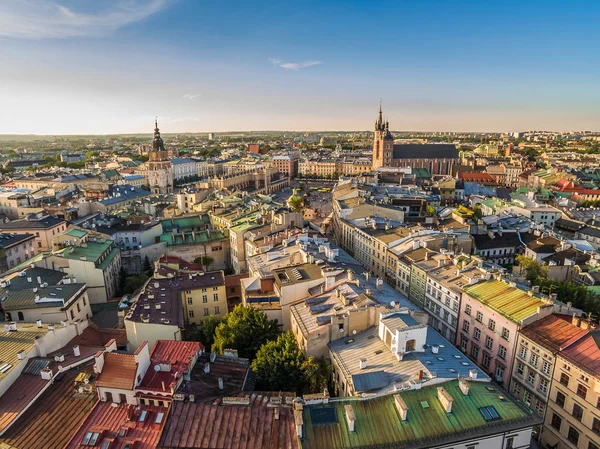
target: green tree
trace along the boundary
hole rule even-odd
[[[143,266],[142,268],[143,272],[149,276],[150,276],[153,274],[154,270],[153,266],[147,255],[146,255],[143,262]]]
[[[288,199],[288,203],[294,212],[302,212],[303,210],[304,205],[302,197],[295,195],[293,195]]]
[[[473,219],[476,223],[477,222],[483,217],[483,214],[480,206],[478,205],[480,204],[476,204],[473,209]]]
[[[193,263],[202,265],[205,267],[205,271],[209,270],[210,265],[214,264],[215,260],[215,259],[210,256],[204,255],[206,256],[200,256],[194,259]]]
[[[95,151],[87,151],[86,154],[86,159],[89,160],[96,158],[100,156],[99,152]]]
[[[311,356],[303,362],[301,369],[303,378],[303,393],[308,394],[322,392],[328,385],[332,370],[329,362],[323,357],[316,359]]]
[[[197,325],[190,325],[187,330],[186,335],[186,339],[192,341],[200,341],[208,351],[212,348],[214,341],[216,328],[223,321],[215,316],[210,316],[203,320]]]
[[[256,358],[252,363],[252,368],[256,373],[258,377],[257,382],[259,389],[276,391],[279,390],[298,392],[302,390],[303,384],[302,367],[305,362],[304,357],[300,349],[292,332],[288,331],[278,337],[276,341],[269,341],[262,346],[256,354]]]
[[[525,276],[525,278],[533,284],[537,282],[541,279],[547,278],[547,268],[545,267],[535,260],[530,258],[523,255],[516,255],[516,261],[520,268],[521,274]]]
[[[131,275],[126,277],[125,280],[122,294],[131,294],[135,292],[139,288],[150,278],[143,274],[139,275]]]
[[[222,322],[216,327],[214,344],[212,345],[212,349],[223,355],[225,348],[237,349],[240,357],[254,359],[259,348],[268,341],[276,339],[280,332],[279,325],[276,320],[269,320],[264,312],[253,307],[238,304],[233,311],[227,314]]]

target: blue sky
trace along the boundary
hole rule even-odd
[[[534,129],[575,130],[600,128],[600,2],[594,1],[397,1],[103,0],[1,0],[0,5],[0,133],[105,133],[150,132],[156,114],[164,132],[247,130],[362,130],[371,128],[381,97],[393,130],[512,131]]]

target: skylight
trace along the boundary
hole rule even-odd
[[[156,415],[155,423],[157,424],[161,424],[164,417],[164,412],[158,412],[157,417]]]
[[[143,410],[141,413],[139,418],[139,422],[145,422],[145,420],[147,416],[147,410]]]
[[[487,406],[479,409],[481,413],[486,421],[492,421],[501,419],[500,415],[499,415],[494,406]]]

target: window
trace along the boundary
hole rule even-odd
[[[101,449],[109,449],[110,446],[112,442],[112,440],[104,440],[104,442],[102,444]]]
[[[214,301],[218,301],[219,300],[219,296],[218,293],[215,293],[213,296]]]
[[[463,329],[465,332],[469,332],[469,322],[466,320],[464,320],[463,325]]]
[[[567,437],[568,441],[569,441],[575,445],[577,446],[579,438],[579,433],[574,427],[570,426],[569,429]]]
[[[479,358],[478,357],[479,352],[479,348],[477,346],[473,345],[471,351],[471,356],[475,359]]]
[[[550,375],[550,371],[551,367],[550,363],[546,361],[543,361],[542,368],[542,370],[545,374]]]
[[[600,435],[600,421],[599,419],[594,417],[593,420],[592,427],[592,431],[596,432],[595,433]]]
[[[544,408],[544,404],[542,401],[538,400],[536,402],[535,409],[536,413],[541,416],[543,416]]]
[[[591,442],[589,442],[588,445],[588,449],[600,449],[600,447],[595,444]]]
[[[155,422],[157,424],[161,424],[164,417],[164,412],[158,412],[156,417]]]
[[[513,449],[514,447],[514,437],[510,437],[506,439],[506,442],[505,449]]]
[[[500,415],[499,415],[494,406],[486,406],[488,407],[483,407],[479,409],[480,412],[483,416],[486,421],[492,421],[501,419]]]
[[[100,434],[99,432],[86,432],[83,439],[81,444],[84,445],[89,446],[93,446],[96,444]]]
[[[583,413],[583,408],[577,404],[575,404],[573,405],[572,416],[579,421],[582,421]]]
[[[219,306],[216,306],[215,309],[215,314],[219,314],[220,313],[220,309]]]
[[[531,406],[531,395],[530,391],[526,390],[524,392],[523,398],[523,402],[529,406]]]
[[[584,386],[580,384],[578,384],[577,391],[577,395],[585,399],[587,394],[587,387]]]
[[[537,354],[532,354],[530,361],[531,365],[535,367],[537,367],[537,365],[539,357]]]
[[[557,393],[555,402],[562,408],[564,408],[565,400],[566,398],[564,394],[559,391]]]
[[[474,330],[473,338],[478,341],[479,341],[481,336],[481,332],[480,329],[476,328]]]
[[[142,410],[138,421],[141,422],[145,422],[145,420],[147,416],[147,410]]]
[[[502,338],[509,340],[510,336],[510,332],[507,328],[503,328],[502,331]]]
[[[203,303],[207,303],[208,299],[207,295],[202,295],[202,299]]]
[[[561,373],[560,382],[563,385],[568,386],[569,382],[569,378],[570,379],[568,375],[564,373]]]
[[[483,352],[482,363],[482,364],[486,369],[490,369],[489,368],[491,360],[491,356],[486,352]]]
[[[515,396],[519,396],[521,391],[521,385],[519,383],[515,383],[513,388],[513,392]]]
[[[483,322],[483,315],[482,313],[478,311],[476,315],[476,320],[480,322]]]
[[[505,347],[501,345],[500,344],[498,354],[500,358],[505,359],[506,357],[506,347]]]
[[[489,319],[489,321],[488,328],[492,330],[495,330],[496,323],[495,322],[493,319]]]
[[[561,426],[562,422],[562,418],[558,415],[555,413],[554,412],[552,418],[551,422],[551,426],[555,429],[559,431],[560,431]]]
[[[194,313],[193,310],[188,310],[188,314],[189,318],[193,318],[194,317]]]
[[[486,335],[486,339],[485,346],[490,349],[491,349],[493,345],[493,339],[491,337],[487,336]]]
[[[465,313],[468,315],[472,314],[471,313],[471,307],[470,305],[466,305],[465,309]]]
[[[204,316],[209,316],[209,310],[208,308],[204,308]]]
[[[20,321],[24,321],[24,316],[23,312],[19,311],[18,314],[18,320]]]
[[[524,373],[524,364],[520,362],[518,362],[517,365],[517,369],[516,373],[520,376],[522,376]]]
[[[192,297],[188,297],[187,300],[188,305],[192,305],[193,304],[193,300]]]
[[[531,385],[534,385],[536,376],[536,372],[530,369],[528,372],[527,382]]]
[[[543,393],[547,393],[548,389],[548,385],[549,383],[547,379],[541,378],[540,380],[539,391]]]

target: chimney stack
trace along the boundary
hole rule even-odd
[[[344,410],[345,408],[345,414],[347,421],[348,427],[350,432],[354,432],[355,422],[356,420],[355,415],[353,409],[351,405],[345,405]]]
[[[473,369],[469,370],[469,377],[472,379],[476,379],[477,377],[477,370]]]
[[[470,388],[470,386],[469,382],[462,378],[460,378],[459,381],[459,387],[461,390],[464,396],[468,396]]]
[[[395,394],[394,397],[395,406],[399,414],[402,421],[406,421],[407,420],[407,416],[408,408],[406,404],[402,398],[399,394]]]
[[[452,412],[453,399],[451,395],[446,391],[444,387],[438,387],[438,398],[443,407],[447,414]]]
[[[367,359],[365,358],[361,358],[359,361],[359,369],[365,369],[367,366]]]
[[[73,348],[73,353],[75,357],[79,357],[80,355],[80,349],[79,345],[75,345]]]
[[[224,382],[222,377],[219,377],[218,380],[218,386],[220,390],[223,390],[224,388]]]

